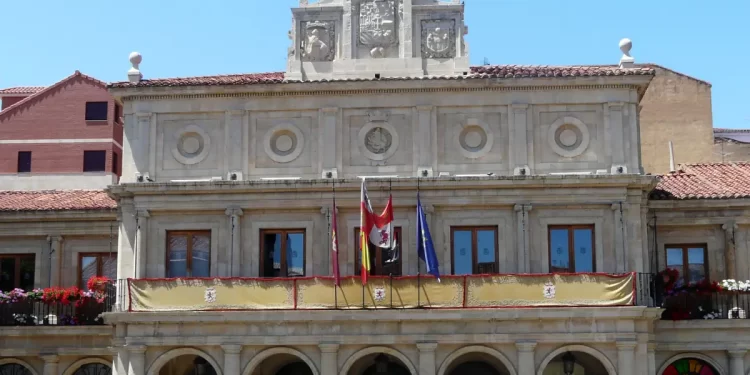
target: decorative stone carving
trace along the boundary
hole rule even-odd
[[[360,147],[363,154],[371,160],[381,161],[389,158],[394,154],[398,147],[399,139],[395,128],[388,123],[389,113],[382,111],[373,111],[368,113],[369,122],[360,129],[359,135]]]
[[[490,128],[483,122],[477,119],[468,119],[460,130],[456,137],[457,146],[462,155],[471,159],[477,159],[487,154],[492,149],[494,142],[494,135]]]
[[[559,156],[570,158],[581,155],[588,148],[590,141],[590,134],[586,125],[576,117],[566,116],[556,120],[550,127],[547,136],[549,145]]]
[[[423,58],[450,58],[455,57],[456,51],[455,20],[422,20],[421,25],[421,46]]]
[[[378,50],[382,53],[384,47],[388,47],[398,43],[397,32],[396,15],[397,9],[395,0],[364,0],[360,3],[359,12],[359,41],[361,45],[375,47],[371,52]]]
[[[210,150],[211,140],[209,135],[201,128],[195,125],[190,125],[175,133],[176,140],[174,146],[171,151],[174,158],[181,163],[187,165],[191,165],[199,163],[207,157]]]
[[[332,61],[335,55],[335,23],[332,21],[313,21],[309,22],[302,22],[302,27],[303,39],[301,48],[302,50],[302,58],[307,61]]]
[[[268,131],[265,136],[264,143],[265,152],[272,160],[281,163],[287,163],[296,159],[303,151],[305,141],[303,133],[294,124],[279,124]]]

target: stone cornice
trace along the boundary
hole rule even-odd
[[[31,221],[41,221],[52,222],[59,221],[64,222],[79,221],[94,221],[98,220],[109,221],[117,221],[117,209],[110,210],[95,210],[73,211],[41,211],[27,212],[0,212],[0,223],[6,221],[10,222]]]
[[[683,210],[710,209],[750,209],[750,199],[692,199],[688,200],[650,200],[648,203],[648,208],[656,210],[664,210],[668,211],[685,209]]]

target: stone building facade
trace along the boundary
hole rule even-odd
[[[744,165],[692,165],[662,179],[643,173],[639,108],[656,74],[654,67],[634,65],[628,42],[621,43],[623,54],[620,65],[567,67],[469,66],[462,5],[457,1],[409,0],[324,0],[294,9],[287,72],[173,79],[142,79],[140,54],[132,54],[129,81],[109,85],[124,112],[123,165],[121,182],[108,188],[109,202],[79,196],[69,206],[41,209],[44,199],[23,209],[17,198],[0,195],[0,209],[12,226],[38,228],[18,238],[4,235],[2,253],[22,253],[22,242],[49,232],[59,233],[60,255],[82,248],[75,239],[105,250],[108,238],[117,241],[117,304],[103,315],[107,326],[1,328],[0,368],[47,375],[87,373],[80,369],[130,375],[237,374],[444,375],[464,373],[519,375],[572,373],[577,375],[698,374],[745,375],[750,367],[746,359],[750,341],[737,334],[746,328],[744,300],[716,307],[716,320],[660,320],[665,312],[654,274],[669,265],[690,282],[695,275],[715,280],[747,278],[750,190],[731,182],[748,175]],[[362,287],[361,307],[342,291],[358,281],[357,235],[360,219],[360,182],[364,176],[376,211],[393,195],[398,256],[371,248],[373,285]],[[417,195],[425,209],[444,280],[439,283],[427,276],[417,254]],[[574,299],[600,280],[615,280],[627,277],[627,303],[609,303],[605,296]],[[330,289],[333,212],[337,215],[338,261],[345,283]],[[256,308],[218,309],[210,307],[232,294]],[[311,291],[332,291],[335,307],[310,301]],[[454,288],[463,301],[434,301]],[[491,293],[505,286],[508,293],[530,287],[534,295]],[[417,305],[406,295],[416,276]],[[496,303],[481,305],[483,286]],[[563,300],[565,290],[574,290],[573,299]],[[88,218],[74,224],[66,215]],[[35,274],[44,273],[41,258]],[[105,232],[116,222],[116,234]]]

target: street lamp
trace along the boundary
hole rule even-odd
[[[376,356],[374,360],[375,364],[375,373],[379,375],[384,374],[388,374],[389,360],[389,358],[385,355],[381,353],[377,356]]]
[[[566,375],[572,375],[574,371],[575,367],[575,357],[569,352],[568,352],[562,357],[563,365],[563,370],[565,374]]]

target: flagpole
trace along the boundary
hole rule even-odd
[[[417,269],[418,273],[417,274],[417,292],[418,301],[417,308],[421,308],[421,291],[420,274],[419,255],[417,258]],[[420,203],[419,201],[420,183],[420,178],[418,174],[417,179],[417,196],[418,200],[417,205],[417,228],[419,235],[420,227],[421,215],[419,211],[419,207]],[[418,235],[416,240],[417,242],[417,251],[419,248],[419,242],[421,237]]]
[[[338,247],[336,246],[335,256],[333,260],[335,262],[333,266],[334,276],[334,306],[337,310],[337,289],[339,285],[339,266]],[[334,247],[332,234],[331,230],[332,224],[332,219],[330,210],[329,208],[328,217],[329,241]],[[335,192],[335,179],[332,179],[332,198],[333,202],[334,218],[335,216],[336,205]],[[336,236],[338,235],[336,232]]]

